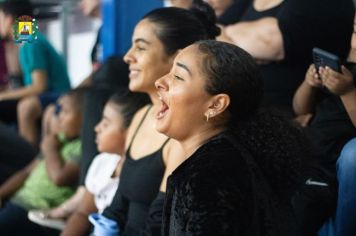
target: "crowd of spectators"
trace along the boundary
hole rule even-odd
[[[0,0],[0,148],[0,235],[86,235],[113,230],[121,235],[196,235],[351,236],[356,234],[355,214],[356,210],[356,63],[355,7],[352,0],[171,0],[168,7],[154,9],[143,16],[134,29],[131,46],[125,55],[112,56],[100,63],[100,29],[91,53],[92,71],[77,88],[70,88],[70,79],[63,59],[41,32],[33,43],[15,44],[12,26],[19,16],[33,14],[32,4],[27,0]],[[312,48],[319,48],[337,56],[340,64],[339,70],[327,65],[315,65],[313,59]],[[101,18],[100,0],[80,0],[80,6],[86,17]]]

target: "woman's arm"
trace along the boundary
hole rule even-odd
[[[78,236],[82,235],[86,235],[90,229],[90,223],[88,219],[88,216],[92,213],[97,212],[97,209],[94,200],[94,196],[88,191],[86,189],[84,195],[77,208],[74,212],[70,217],[67,222],[65,229],[62,231],[61,236],[70,236],[74,235]]]
[[[32,73],[32,79],[33,83],[29,86],[20,88],[13,90],[8,90],[4,92],[0,93],[0,100],[19,99],[20,99],[27,96],[37,95],[44,92],[47,88],[47,74],[45,71],[41,70],[34,70]]]
[[[282,34],[279,28],[277,18],[271,17],[266,17],[261,19],[253,21],[247,22],[242,22],[227,26],[223,28],[222,32],[222,36],[217,38],[218,40],[222,41],[226,41],[234,44],[242,48],[251,54],[255,58],[261,60],[272,61],[276,61],[284,59],[284,54],[283,39]]]

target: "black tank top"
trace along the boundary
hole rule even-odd
[[[127,220],[125,231],[127,235],[133,234],[143,228],[148,215],[149,207],[159,192],[160,185],[164,174],[165,168],[163,160],[162,150],[169,140],[169,138],[164,142],[160,149],[148,155],[137,160],[134,160],[131,155],[131,146],[133,141],[148,113],[152,106],[147,109],[147,110],[134,134],[126,154],[126,159],[121,174],[119,188],[128,205]]]
[[[257,11],[254,7],[253,2],[252,0],[251,3],[247,8],[244,14],[242,15],[241,20],[242,21],[252,21],[260,19],[264,17],[273,17],[277,16],[277,15],[280,10],[282,5],[283,5],[284,1],[277,5],[269,9],[261,11]]]

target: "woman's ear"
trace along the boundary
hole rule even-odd
[[[211,98],[208,111],[205,113],[211,118],[223,113],[228,107],[230,103],[230,97],[226,94],[218,94]]]

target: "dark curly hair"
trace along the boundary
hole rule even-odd
[[[177,52],[177,50],[181,49],[197,41],[207,39],[215,39],[216,36],[220,34],[220,30],[216,24],[216,17],[212,8],[205,2],[200,1],[193,5],[193,7],[189,10],[173,7],[160,8],[153,10],[144,16],[143,18],[157,25],[156,35],[162,43],[167,54],[171,55]]]
[[[221,93],[227,94],[230,98],[230,104],[228,108],[229,118],[223,125],[231,131],[238,142],[243,144],[246,149],[251,153],[259,167],[276,194],[291,194],[295,185],[302,173],[305,161],[311,154],[311,150],[303,131],[291,122],[286,115],[276,110],[261,110],[259,105],[263,94],[263,84],[259,69],[254,60],[249,54],[242,49],[234,45],[216,41],[208,40],[195,43],[198,47],[199,52],[203,55],[202,72],[207,75],[206,90],[209,94],[214,95]]]

